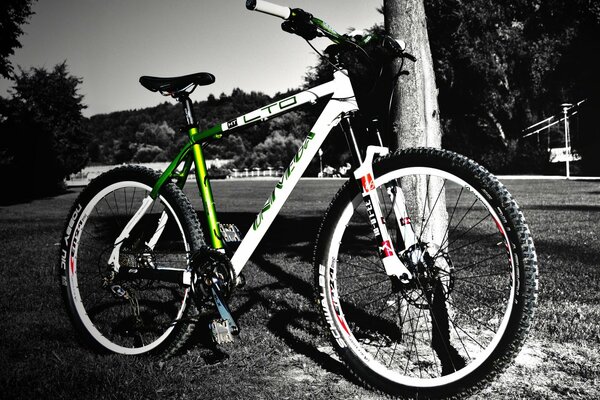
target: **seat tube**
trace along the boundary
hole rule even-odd
[[[192,146],[192,150],[195,167],[195,175],[201,198],[203,203],[203,207],[207,223],[211,244],[214,249],[222,249],[223,245],[222,238],[218,222],[211,185],[208,176],[206,164],[201,145],[197,143]],[[189,129],[189,135],[192,137],[198,134],[198,128],[194,126]]]
[[[195,166],[195,175],[203,205],[204,212],[211,244],[214,249],[223,249],[222,237],[218,223],[212,190],[208,176],[206,164],[201,145],[199,142],[192,145],[191,149]],[[190,140],[194,141],[194,137],[198,135],[199,131],[194,115],[192,102],[187,95],[177,99],[184,105],[185,116],[188,126],[188,133]]]

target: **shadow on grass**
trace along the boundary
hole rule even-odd
[[[290,290],[314,304],[315,294],[312,284],[283,269],[278,265],[264,258],[262,252],[283,251],[289,255],[296,255],[304,262],[312,262],[312,254],[313,244],[321,218],[317,217],[300,218],[278,217],[252,259],[255,266],[278,281],[272,283],[243,289],[243,302],[233,307],[234,318],[238,319],[258,306],[263,308],[271,315],[265,324],[271,333],[285,343],[291,350],[310,359],[326,371],[340,376],[360,386],[360,383],[339,360],[318,349],[316,344],[321,341],[326,328],[321,323],[319,314],[315,311],[300,310],[284,300],[275,300],[265,293]],[[213,364],[226,360],[228,355],[212,343],[209,330],[205,328],[212,319],[217,317],[216,312],[212,311],[201,317],[193,336],[183,350],[200,346],[200,353],[206,363]],[[246,213],[223,213],[220,219],[225,223],[234,223],[240,227],[253,221],[254,215]]]
[[[307,357],[328,372],[340,375],[358,385],[361,384],[340,361],[321,351],[315,345],[323,335],[326,328],[321,322],[319,313],[312,311],[305,311],[299,310],[284,300],[277,301],[274,305],[260,293],[264,289],[270,290],[288,288],[306,299],[311,303],[315,303],[315,293],[312,285],[300,278],[284,270],[279,266],[267,260],[260,255],[252,259],[258,268],[277,279],[276,283],[260,287],[247,291],[250,298],[243,306],[238,308],[235,312],[242,314],[259,303],[271,311],[272,315],[267,323],[267,327],[274,335],[282,340],[292,350]]]
[[[549,239],[541,237],[534,238],[537,253],[546,257],[546,259],[551,261],[550,265],[560,265],[559,262],[563,262],[570,266],[569,275],[577,272],[588,274],[590,271],[595,272],[597,266],[600,259],[600,247],[571,240],[569,243],[567,239],[558,240],[554,239]],[[574,264],[580,264],[581,271],[573,270]],[[585,266],[591,268],[583,268]]]
[[[268,230],[254,254],[258,254],[274,252],[284,252],[290,256],[295,256],[299,257],[301,261],[312,263],[312,258],[313,250],[318,231],[322,220],[322,216],[295,216],[279,215]],[[252,213],[242,212],[219,212],[219,219],[221,223],[230,224],[235,224],[243,236],[255,220],[256,215]],[[198,217],[202,221],[203,215],[199,214]],[[204,232],[206,238],[208,232]]]

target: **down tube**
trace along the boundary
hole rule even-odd
[[[285,171],[253,223],[231,260],[235,273],[239,274],[272,223],[318,150],[333,127],[337,124],[342,113],[355,110],[357,104],[353,101],[332,99],[325,108],[290,164]]]

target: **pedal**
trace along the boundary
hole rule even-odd
[[[213,340],[219,345],[229,343],[233,343],[233,337],[234,335],[231,329],[230,325],[228,321],[223,319],[218,319],[213,321],[209,325],[211,332]]]
[[[220,224],[219,225],[222,237],[228,246],[234,249],[238,247],[242,240],[242,236],[239,230],[236,225],[232,224]]]
[[[227,304],[222,297],[219,283],[217,278],[213,278],[212,286],[211,284],[210,288],[211,292],[216,307],[222,319],[216,321],[223,321],[221,324],[225,323],[225,327],[230,335],[239,336],[240,330]],[[215,329],[211,328],[214,334]]]

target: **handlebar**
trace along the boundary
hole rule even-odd
[[[274,16],[281,18],[285,20],[289,19],[291,12],[290,8],[271,3],[263,0],[246,0],[246,9],[253,11],[257,11]]]
[[[246,0],[246,9],[253,11],[258,11],[270,15],[281,18],[285,20],[282,24],[282,29],[287,32],[299,35],[307,40],[311,40],[318,36],[326,36],[336,44],[352,42],[354,46],[358,45],[347,35],[341,35],[331,28],[323,21],[314,17],[309,13],[301,9],[297,8],[292,9],[288,7],[282,6],[263,0]],[[405,52],[405,45],[403,41],[398,41],[388,37],[390,40],[383,40],[382,44],[394,53],[398,57],[406,58],[412,61],[416,61],[416,58],[410,54]]]

